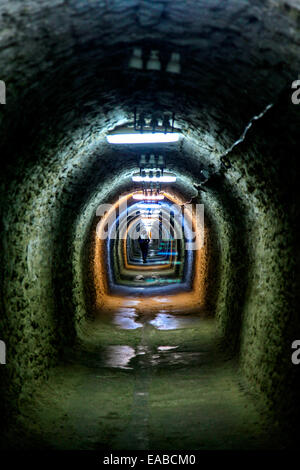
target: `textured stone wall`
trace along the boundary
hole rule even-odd
[[[239,348],[241,328],[241,315],[244,300],[248,274],[248,258],[247,233],[244,208],[241,202],[232,194],[232,188],[226,188],[226,182],[222,176],[217,176],[209,182],[209,190],[201,195],[200,201],[205,205],[205,212],[212,222],[213,229],[212,233],[214,249],[218,254],[217,262],[211,275],[211,284],[215,287],[211,295],[217,295],[215,311],[219,329],[224,341],[224,345],[233,353],[238,352]]]
[[[299,334],[300,327],[299,314],[299,267],[299,248],[297,240],[297,226],[299,222],[298,191],[298,183],[296,174],[299,119],[299,110],[292,105],[288,96],[283,95],[276,106],[265,119],[265,121],[257,124],[249,136],[248,144],[242,146],[243,160],[233,157],[235,169],[231,176],[241,194],[244,192],[243,199],[247,209],[247,231],[249,260],[248,267],[248,280],[242,319],[241,354],[241,365],[243,372],[254,387],[262,392],[276,409],[280,409],[285,417],[284,422],[287,426],[299,418],[299,410],[297,392],[299,385],[299,372],[291,362],[291,343]]]

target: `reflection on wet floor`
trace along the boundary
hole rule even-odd
[[[128,330],[133,329],[141,328],[143,326],[142,323],[137,322],[136,319],[138,316],[135,309],[133,308],[120,308],[118,312],[113,316],[113,324],[122,329]]]
[[[194,327],[199,323],[200,317],[196,315],[183,315],[177,314],[175,315],[170,313],[165,310],[160,310],[156,313],[154,312],[149,316],[137,313],[137,309],[133,307],[128,307],[120,308],[115,312],[113,313],[109,319],[115,326],[121,329],[128,330],[140,328],[146,323],[159,330],[171,330],[183,328]],[[165,302],[169,299],[159,299],[156,301]]]
[[[182,352],[177,350],[178,345],[162,345],[150,350],[144,345],[139,344],[135,349],[129,346],[119,345],[112,345],[107,347],[102,358],[102,363],[104,367],[110,367],[124,369],[134,369],[137,365],[136,361],[140,361],[142,356],[147,355],[147,362],[149,366],[155,367],[171,365],[180,366],[199,364],[201,363],[202,352]],[[198,327],[201,320],[200,315],[187,315],[173,314],[166,310],[159,310],[147,314],[141,311],[140,300],[130,300],[125,303],[127,307],[120,307],[111,313],[109,317],[109,322],[117,328],[123,330],[133,330],[139,328],[152,328],[156,330],[173,330],[185,328],[193,328]],[[157,303],[166,303],[170,299],[159,297],[154,299]]]
[[[160,346],[156,349],[158,349],[158,351],[169,351],[175,349],[179,348],[177,347],[179,346]]]
[[[132,369],[132,367],[127,367],[131,359],[136,356],[135,350],[132,347],[124,345],[111,345],[106,348],[103,358],[103,366],[108,367],[126,369]]]
[[[160,330],[172,330],[182,328],[187,328],[195,326],[199,321],[199,317],[195,316],[184,316],[174,315],[167,313],[161,312],[156,315],[155,319],[151,320],[149,323],[157,329]]]
[[[150,364],[157,367],[161,366],[163,367],[168,366],[166,367],[173,366],[196,366],[194,365],[200,366],[202,357],[206,353],[197,352],[165,352],[161,354],[152,354],[150,358]]]
[[[125,369],[130,370],[134,369],[134,365],[130,362],[135,358],[147,354],[148,360],[148,365],[156,367],[163,366],[185,366],[187,365],[192,366],[201,364],[201,360],[205,353],[201,352],[178,352],[173,350],[178,348],[178,346],[160,346],[151,351],[149,348],[138,346],[136,350],[130,346],[124,345],[111,345],[106,348],[102,357],[102,367]]]

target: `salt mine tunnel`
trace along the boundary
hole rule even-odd
[[[3,351],[0,368],[1,449],[141,450],[296,449],[299,444],[299,356],[293,345],[300,347],[299,286],[299,185],[300,103],[297,86],[300,70],[300,2],[296,0],[12,0],[0,0],[0,79],[5,86],[0,107],[1,187],[1,295],[0,338]],[[202,245],[194,249],[185,245],[198,232],[196,208],[203,208]],[[149,238],[147,260],[143,262],[138,238],[129,233],[140,233],[143,226]],[[133,175],[152,177],[153,173],[176,176],[148,186]],[[174,206],[187,212],[185,222],[171,210],[171,225],[164,227],[159,221]],[[124,135],[124,129],[143,141],[114,143],[108,137]],[[156,224],[158,237],[150,238]],[[108,224],[110,209],[116,216]],[[150,141],[159,134],[163,141]]]

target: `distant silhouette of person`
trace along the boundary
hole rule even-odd
[[[147,261],[148,252],[150,240],[146,231],[143,231],[139,237],[138,240],[140,247],[142,253],[143,263],[146,263]]]

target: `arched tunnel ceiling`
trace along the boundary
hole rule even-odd
[[[5,65],[1,67],[11,105],[4,110],[2,129],[10,125],[20,137],[15,142],[15,154],[22,148],[22,161],[26,161],[24,149],[27,142],[30,149],[29,160],[34,158],[34,145],[43,142],[70,152],[69,142],[80,141],[77,150],[89,152],[88,144],[92,142],[100,145],[106,131],[123,122],[131,120],[134,106],[149,110],[176,111],[176,124],[182,128],[189,141],[180,148],[181,158],[172,152],[168,159],[171,165],[184,172],[185,168],[194,174],[198,173],[200,163],[218,165],[218,156],[238,138],[253,115],[260,113],[267,104],[275,102],[283,89],[294,80],[299,69],[299,8],[295,2],[267,1],[171,1],[134,1],[123,0],[78,2],[74,0],[66,2],[22,1],[1,2],[1,30],[0,59]],[[146,48],[181,53],[182,71],[180,75],[133,70],[128,67],[133,47],[137,45]],[[112,151],[116,162],[121,153],[105,144],[101,150],[103,157],[109,159]],[[196,159],[196,167],[191,168],[185,157],[184,150],[189,154],[189,160]],[[9,133],[10,155],[14,153]],[[22,113],[15,112],[22,102]]]

